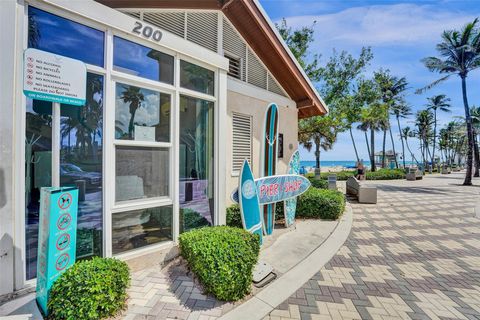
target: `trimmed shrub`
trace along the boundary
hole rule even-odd
[[[238,204],[234,204],[227,208],[226,209],[226,225],[232,227],[243,228],[242,220],[241,217],[240,208]]]
[[[55,282],[50,293],[50,298],[48,303],[49,315],[48,319],[64,319],[86,320],[103,319],[114,315],[124,308],[127,296],[126,290],[129,285],[130,280],[129,269],[125,262],[112,258],[103,258],[95,257],[90,260],[79,261],[63,273]]]
[[[309,180],[311,184],[312,187],[319,189],[328,189],[328,181],[323,179],[319,180],[314,178],[309,178]]]
[[[181,254],[186,260],[189,266],[202,284],[206,292],[214,295],[217,299],[227,301],[235,301],[240,299],[250,292],[252,280],[252,272],[258,258],[259,252],[259,237],[242,229],[225,226],[215,226],[190,231],[180,235],[179,240]]]
[[[366,175],[366,179],[369,180],[386,180],[405,179],[406,177],[405,170],[401,169],[380,169],[374,172],[367,172]]]
[[[304,193],[298,197],[297,208],[297,217],[329,219],[337,220],[343,213],[345,208],[345,197],[341,192],[334,190],[329,190],[313,188],[311,187]]]

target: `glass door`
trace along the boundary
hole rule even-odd
[[[214,103],[206,100],[180,95],[180,134],[179,171],[180,183],[179,188],[180,210],[180,233],[196,228],[209,225],[213,225],[214,221],[214,115]]]

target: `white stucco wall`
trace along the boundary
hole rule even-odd
[[[279,128],[278,132],[283,134],[284,138],[283,144],[284,148],[284,156],[277,163],[277,174],[283,174],[287,172],[288,162],[292,154],[298,147],[298,112],[296,108],[295,102],[287,98],[272,94],[262,89],[254,88],[250,85],[241,83],[233,79],[229,78],[227,96],[227,119],[225,136],[226,148],[226,205],[228,206],[232,204],[230,197],[231,192],[238,186],[238,173],[233,175],[232,168],[232,160],[233,156],[232,141],[233,140],[232,133],[233,128],[232,119],[232,113],[234,112],[251,115],[253,123],[252,138],[252,170],[256,178],[261,176],[260,171],[261,152],[263,136],[264,119],[267,106],[272,102],[276,103],[279,108]]]

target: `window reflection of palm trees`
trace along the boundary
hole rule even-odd
[[[143,102],[145,98],[143,93],[141,92],[141,88],[133,86],[123,86],[124,90],[119,98],[122,99],[124,103],[129,103],[130,120],[128,130],[130,140],[134,138],[134,120],[137,109],[141,107]]]
[[[62,143],[65,138],[67,139],[68,149],[67,155],[70,156],[72,151],[71,140],[71,132],[73,131],[75,135],[75,149],[79,151],[78,157],[87,156],[90,149],[95,159],[97,152],[97,145],[96,141],[97,137],[101,142],[102,136],[102,129],[103,123],[102,119],[103,111],[103,101],[101,97],[103,92],[103,77],[95,74],[87,74],[87,102],[84,107],[66,106],[66,108],[62,107],[62,117],[65,113],[66,117],[61,118],[61,129],[60,133],[62,138]]]

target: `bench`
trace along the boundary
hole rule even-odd
[[[377,188],[374,186],[369,186],[361,184],[355,177],[349,177],[346,183],[346,191],[347,195],[353,195],[357,197],[359,203],[366,203],[377,204]]]
[[[423,179],[423,172],[417,168],[409,168],[409,170],[407,174],[406,175],[406,180],[411,181],[419,180]]]

